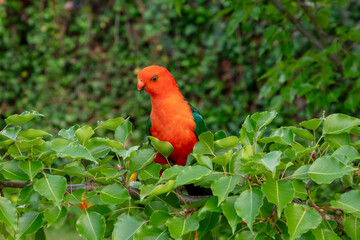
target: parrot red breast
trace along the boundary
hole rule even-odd
[[[137,76],[138,81],[137,84],[138,91],[144,89],[150,95],[152,107],[150,116],[147,122],[146,128],[147,134],[157,138],[162,141],[170,142],[174,148],[174,150],[167,160],[172,164],[185,166],[187,159],[198,139],[198,135],[207,130],[206,125],[202,117],[197,110],[190,105],[184,98],[179,89],[171,73],[165,68],[160,66],[153,65],[145,68],[140,71]],[[168,161],[158,152],[154,161],[160,164],[168,164]]]

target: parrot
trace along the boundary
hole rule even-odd
[[[166,141],[172,144],[174,149],[172,153],[167,159],[158,152],[153,162],[164,165],[165,164],[185,166],[188,156],[193,149],[194,145],[198,142],[198,138],[201,133],[207,131],[207,128],[204,120],[200,113],[186,101],[180,91],[172,74],[165,67],[153,65],[141,69],[137,76],[137,87],[139,91],[144,90],[150,95],[152,108],[146,126],[146,135],[155,137],[161,141]]]

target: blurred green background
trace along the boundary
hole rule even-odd
[[[342,112],[359,117],[359,102],[360,32],[359,28],[360,6],[357,1],[331,0],[287,1],[229,1],[137,0],[133,1],[117,0],[104,1],[16,0],[0,0],[0,119],[25,110],[36,110],[46,116],[34,122],[42,128],[56,134],[59,129],[82,123],[94,124],[98,121],[121,116],[130,117],[135,129],[133,141],[143,141],[145,134],[145,123],[151,109],[150,98],[144,93],[139,93],[136,88],[136,74],[141,68],[153,64],[162,65],[170,70],[187,100],[199,109],[211,131],[222,129],[231,134],[238,134],[242,122],[247,115],[259,111],[276,109],[280,112],[276,120],[278,125],[297,122],[313,117],[320,117],[323,113]]]

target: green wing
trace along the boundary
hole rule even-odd
[[[191,109],[194,120],[196,124],[195,133],[198,138],[200,134],[208,130],[207,129],[207,128],[203,118],[200,114],[196,108],[194,108],[190,103],[189,105]]]
[[[151,122],[150,115],[149,117],[146,124],[146,132],[147,136],[151,136],[150,127],[151,129]]]

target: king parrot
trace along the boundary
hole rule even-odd
[[[162,141],[170,142],[174,148],[174,150],[167,160],[172,164],[185,166],[187,159],[198,139],[198,135],[207,130],[206,125],[202,117],[197,110],[190,105],[184,98],[177,85],[174,78],[166,68],[159,66],[153,65],[145,68],[140,71],[137,76],[138,81],[137,84],[138,91],[144,89],[150,95],[152,106],[151,113],[146,126],[147,134],[157,138]],[[168,161],[158,152],[154,161],[160,164],[168,164]]]

